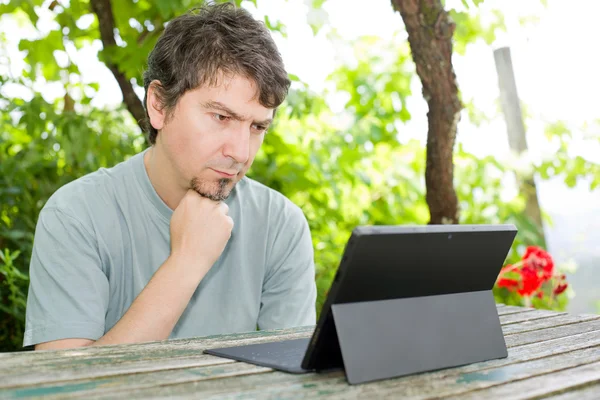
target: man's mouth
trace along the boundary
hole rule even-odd
[[[237,171],[232,171],[220,170],[212,168],[209,168],[218,174],[224,177],[231,178],[235,177],[238,173]]]

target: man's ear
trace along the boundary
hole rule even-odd
[[[165,123],[166,111],[163,106],[157,93],[157,87],[161,85],[160,81],[154,79],[150,84],[148,88],[147,99],[147,104],[146,104],[151,125],[157,130],[162,129]]]

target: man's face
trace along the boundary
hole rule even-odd
[[[159,131],[156,145],[161,147],[172,165],[175,179],[182,187],[195,189],[202,196],[218,201],[227,198],[235,184],[246,174],[264,138],[265,131],[273,117],[273,109],[266,108],[258,102],[256,85],[251,81],[238,75],[227,78],[222,78],[216,87],[202,87],[186,92],[179,100],[169,119],[165,121],[158,120],[159,129],[153,120],[153,124]]]

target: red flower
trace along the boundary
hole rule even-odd
[[[542,272],[542,277],[544,281],[551,279],[554,271],[554,263],[552,258],[549,253],[542,249],[536,246],[528,246],[522,258],[524,265],[524,269],[526,266],[530,266],[534,269]]]
[[[554,261],[548,252],[536,246],[528,246],[520,261],[512,265],[509,264],[501,269],[496,285],[499,287],[504,287],[511,291],[515,291],[521,296],[528,298],[535,296],[543,300],[544,293],[541,289],[546,282],[549,282],[553,288],[552,292],[554,296],[558,295],[564,292],[567,288],[566,276],[555,271]]]
[[[523,296],[530,296],[539,289],[544,281],[544,276],[531,266],[526,264],[520,271],[522,278],[522,283],[518,291],[519,294]]]
[[[554,290],[554,295],[558,295],[562,293],[567,289],[568,285],[567,283],[560,283]]]
[[[498,288],[499,287],[504,287],[512,291],[513,291],[519,287],[519,283],[518,280],[505,278],[500,278],[497,283]]]

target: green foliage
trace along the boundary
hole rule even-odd
[[[468,44],[473,43],[480,39],[489,45],[493,43],[497,30],[505,30],[504,18],[502,13],[498,10],[493,10],[493,20],[487,25],[483,25],[477,12],[458,11],[453,9],[448,12],[456,25],[454,36],[454,51],[459,54],[464,55]]]
[[[29,279],[27,275],[21,271],[14,262],[20,255],[19,251],[12,252],[8,249],[4,249],[0,254],[0,310],[4,316],[1,320],[0,325],[0,342],[3,347],[8,347],[17,348],[22,344],[24,327],[25,323],[24,320],[26,305],[26,295]]]
[[[569,187],[573,187],[577,184],[579,179],[589,179],[590,189],[596,189],[600,184],[600,165],[589,161],[581,156],[573,156],[569,150],[569,144],[572,136],[570,128],[563,121],[557,121],[547,126],[545,133],[548,140],[556,145],[557,150],[552,158],[541,163],[537,168],[541,176],[546,179],[552,176],[561,176]]]

